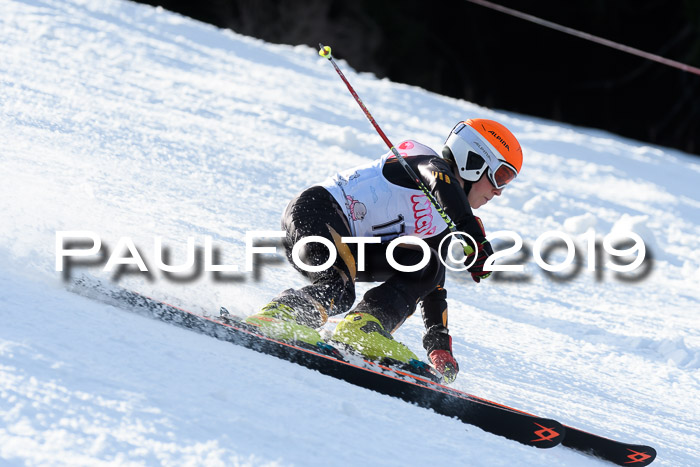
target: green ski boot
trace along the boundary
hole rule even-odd
[[[332,340],[344,344],[369,359],[377,361],[387,358],[410,364],[412,360],[419,361],[418,357],[405,345],[395,340],[383,327],[377,318],[367,313],[350,313],[338,324],[332,336]]]
[[[297,342],[302,342],[313,346],[317,346],[321,343],[325,343],[320,334],[314,329],[308,326],[297,323],[295,310],[289,306],[279,302],[273,301],[268,304],[258,313],[250,316],[244,320],[245,323],[257,327],[265,335],[274,339],[292,343]]]

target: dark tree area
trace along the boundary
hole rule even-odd
[[[334,55],[345,59],[356,69],[490,107],[603,129],[628,137],[700,154],[700,76],[672,68],[577,38],[461,0],[305,0],[143,0],[221,27],[276,43],[317,45],[320,41],[333,46]],[[541,0],[534,2],[511,0],[491,0],[498,4],[700,68],[700,0]],[[409,62],[420,66],[406,67]]]

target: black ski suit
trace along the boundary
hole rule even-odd
[[[421,303],[423,320],[427,331],[423,343],[428,353],[436,349],[450,350],[447,328],[447,308],[445,282],[445,267],[439,258],[438,245],[449,232],[441,219],[432,223],[442,223],[443,231],[423,239],[430,247],[430,259],[426,267],[414,272],[400,272],[390,266],[386,258],[386,250],[390,240],[401,235],[406,228],[406,222],[396,222],[398,218],[373,226],[381,229],[382,243],[365,245],[365,272],[357,271],[358,245],[341,243],[339,238],[353,236],[352,221],[358,217],[358,204],[353,213],[348,211],[354,206],[346,202],[344,208],[325,186],[314,186],[303,191],[288,204],[282,220],[282,227],[286,232],[285,246],[290,263],[292,247],[301,238],[314,235],[323,237],[335,243],[338,255],[332,267],[320,272],[307,272],[297,268],[313,283],[297,291],[287,290],[274,300],[288,303],[300,313],[300,322],[315,327],[321,326],[327,317],[347,312],[355,302],[355,282],[381,282],[378,286],[367,291],[354,311],[369,313],[379,319],[386,331],[393,332],[415,311],[417,304]],[[464,190],[457,181],[450,165],[431,150],[417,155],[415,150],[404,158],[422,180],[456,225],[458,230],[469,234],[478,242],[485,241],[484,234],[467,201],[467,194],[472,185],[466,181]],[[381,169],[382,177],[392,186],[416,190],[416,184],[395,158],[388,158]],[[329,259],[328,249],[320,243],[308,243],[301,249],[300,258],[306,265],[322,265]],[[394,260],[403,265],[415,265],[423,258],[423,250],[409,247],[399,247],[394,250]],[[411,227],[425,228],[425,221],[416,221]],[[387,235],[387,229],[394,229],[393,235]],[[354,205],[358,201],[347,195]],[[367,211],[363,204],[361,215]],[[315,303],[310,305],[309,296]],[[449,242],[443,244],[444,251]]]

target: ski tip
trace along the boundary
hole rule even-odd
[[[600,458],[617,465],[626,465],[645,466],[650,464],[655,460],[657,453],[655,449],[650,446],[638,444],[631,444],[611,439],[571,427],[567,427],[567,435],[562,444],[567,447],[574,449],[595,457]]]
[[[619,465],[626,465],[645,466],[651,464],[655,459],[657,454],[655,449],[649,446],[641,445],[626,446],[624,454],[620,459],[616,459],[615,463]]]

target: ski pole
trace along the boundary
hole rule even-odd
[[[344,83],[379,135],[397,159],[402,167],[416,183],[418,187],[425,195],[447,225],[450,231],[454,233],[456,238],[461,241],[466,256],[470,256],[474,251],[461,233],[457,231],[457,227],[416,173],[408,164],[404,158],[394,146],[380,127],[340,69],[333,58],[331,52],[331,48],[323,45],[319,43],[319,55],[329,60]]]

